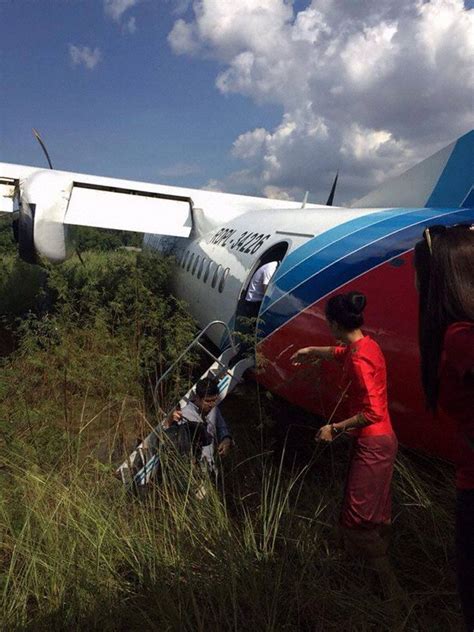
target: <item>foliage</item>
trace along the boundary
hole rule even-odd
[[[119,249],[124,247],[141,248],[143,237],[142,233],[134,233],[127,231],[91,228],[92,227],[71,227],[71,233],[75,247],[81,252],[92,250],[99,251],[109,251]],[[0,214],[0,256],[7,254],[14,255],[18,249],[13,237],[12,224],[12,218],[11,214]]]
[[[50,270],[49,285],[55,298],[56,309],[63,320],[73,327],[92,325],[99,319],[103,321],[111,335],[124,336],[134,351],[130,357],[139,362],[144,377],[157,366],[160,374],[166,363],[173,360],[189,342],[195,330],[184,305],[175,299],[170,292],[171,261],[145,252],[139,255],[122,251],[111,254],[91,252],[83,256],[84,265],[78,265],[75,259]]]
[[[5,360],[0,385],[0,424],[8,436],[28,430],[31,425],[43,429],[46,436],[65,432],[76,434],[89,414],[95,421],[91,429],[105,437],[112,421],[119,416],[127,421],[124,437],[139,436],[144,432],[144,410],[152,403],[158,415],[169,409],[189,386],[192,358],[187,359],[157,393],[153,392],[156,379],[190,341],[195,333],[195,326],[182,305],[169,294],[170,262],[157,256],[120,251],[112,253],[85,253],[81,264],[77,258],[61,266],[48,268],[44,292],[48,300],[49,310],[38,314],[30,313],[22,319],[16,330],[17,348],[15,353]],[[50,464],[56,460],[55,450],[50,450],[45,458]]]
[[[6,254],[14,254],[16,251],[16,245],[13,238],[12,223],[10,214],[0,214],[0,257],[2,257]]]
[[[118,249],[124,247],[141,248],[143,235],[139,233],[133,233],[126,231],[97,229],[88,227],[75,227],[73,234],[74,244],[80,252],[92,250],[99,251],[109,251]]]
[[[10,254],[0,256],[0,318],[11,322],[17,317],[25,314],[32,310],[40,311],[46,300],[46,288],[47,272],[38,266],[32,266],[23,262],[15,255]]]
[[[201,471],[162,446],[163,473],[156,488],[143,499],[128,496],[94,452],[84,452],[82,443],[89,427],[74,437],[65,433],[56,448],[59,455],[54,468],[45,459],[44,430],[34,424],[13,442],[0,448],[2,497],[0,504],[0,589],[0,612],[6,629],[49,630],[75,629],[94,630],[198,630],[319,631],[347,629],[358,631],[399,629],[414,630],[455,630],[459,619],[452,571],[447,561],[453,533],[445,502],[452,497],[451,484],[439,463],[414,463],[410,456],[401,454],[395,480],[395,517],[393,551],[397,574],[409,595],[407,607],[395,613],[391,604],[382,600],[369,569],[343,556],[336,542],[337,501],[343,493],[345,447],[316,449],[309,463],[288,469],[268,451],[260,452],[261,434],[244,423],[233,423],[239,446],[225,469],[225,476],[216,487]],[[249,386],[238,399],[239,412],[256,412],[255,390]],[[117,411],[108,436],[119,438],[123,421]],[[195,493],[205,487],[204,499]]]
[[[59,282],[60,273],[52,274],[53,268],[49,267],[43,268],[27,264],[20,259],[17,254],[17,245],[13,238],[11,214],[0,215],[0,319],[11,324],[16,317],[23,316],[29,312],[41,313],[50,308],[52,299],[47,291],[46,282],[50,273],[54,278],[53,284]],[[136,233],[131,233],[124,231],[106,230],[84,227],[78,227],[73,229],[73,237],[76,248],[79,253],[92,250],[97,253],[130,248],[135,249],[141,246],[143,235]],[[106,264],[104,258],[100,263],[98,254],[96,261],[88,261],[88,281],[93,277],[93,266],[97,263],[101,269],[103,282],[106,275]],[[71,273],[77,268],[77,259],[73,258],[66,265]],[[118,279],[111,279],[111,283],[116,283]],[[128,253],[124,251],[122,257],[126,257]],[[80,287],[76,287],[76,291],[80,292]],[[132,262],[134,255],[128,259]],[[70,281],[74,282],[74,278],[69,278]],[[90,255],[84,254],[85,259]]]
[[[233,428],[236,446],[216,486],[202,471],[161,445],[162,474],[155,488],[142,499],[127,494],[112,474],[139,437],[146,435],[165,409],[187,389],[195,372],[194,357],[182,364],[154,399],[146,396],[155,380],[194,336],[195,328],[185,309],[170,293],[170,262],[148,254],[88,252],[58,268],[49,268],[42,282],[43,305],[23,317],[17,328],[17,350],[2,360],[0,379],[0,628],[11,630],[234,630],[308,632],[339,630],[454,630],[460,623],[451,558],[453,486],[445,464],[400,453],[394,479],[394,525],[392,555],[399,580],[408,593],[407,605],[394,612],[394,604],[384,602],[369,568],[341,553],[336,527],[347,459],[347,447],[342,439],[329,446],[314,446],[312,424],[299,425],[296,411],[274,404],[287,425],[278,444],[270,404],[254,384],[245,385],[222,406]]]

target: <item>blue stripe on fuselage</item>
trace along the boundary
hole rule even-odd
[[[391,209],[368,214],[339,225],[312,239],[289,255],[283,262],[277,272],[274,282],[278,287],[280,293],[293,291],[302,278],[302,270],[310,269],[315,273],[326,265],[328,258],[340,249],[340,245],[345,243],[347,238],[355,240],[353,250],[366,244],[368,240],[372,241],[378,234],[382,236],[400,227],[414,224],[413,214],[420,213],[421,209],[416,209]],[[271,307],[271,299],[267,294],[263,306],[263,311]]]
[[[407,213],[401,213],[383,222],[376,222],[363,231],[347,232],[346,236],[335,243],[331,242],[326,248],[320,248],[319,243],[314,243],[318,257],[307,256],[298,267],[298,276],[293,278],[294,287],[288,292],[284,283],[280,289],[278,278],[272,282],[260,315],[263,321],[259,327],[260,337],[266,337],[307,307],[337,288],[375,267],[411,249],[420,238],[424,226],[437,223],[447,225],[474,221],[474,209],[418,209]],[[308,255],[308,242],[305,246]],[[371,214],[373,218],[380,214]]]

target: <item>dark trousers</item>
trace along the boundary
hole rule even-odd
[[[261,303],[260,301],[244,301],[244,304],[242,312],[242,316],[248,318],[257,318],[260,309]]]
[[[254,350],[256,329],[257,329],[257,320],[261,302],[242,301],[238,311],[236,325],[236,332],[238,336],[240,344],[240,349],[239,358],[245,355],[253,354]]]
[[[456,502],[456,547],[457,569],[458,589],[467,632],[474,632],[474,489],[467,490],[458,490]]]

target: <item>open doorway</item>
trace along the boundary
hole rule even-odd
[[[285,256],[288,249],[288,242],[279,242],[264,252],[251,269],[242,287],[239,299],[236,313],[235,330],[243,339],[250,338],[254,339],[258,317],[263,299],[268,286],[278,267]],[[247,346],[245,342],[242,343]]]

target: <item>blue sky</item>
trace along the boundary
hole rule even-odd
[[[35,126],[43,136],[55,168],[189,186],[204,186],[242,192],[293,197],[310,188],[315,202],[324,200],[336,168],[343,171],[342,197],[363,194],[390,174],[401,170],[466,131],[472,123],[472,72],[451,72],[472,54],[472,16],[460,0],[432,0],[427,8],[412,0],[351,2],[262,0],[174,0],[0,0],[0,44],[2,96],[0,100],[0,161],[44,166],[45,162],[30,129]]]
[[[167,181],[194,186],[202,185],[210,176],[218,178],[236,165],[229,152],[232,139],[251,126],[278,122],[279,108],[257,106],[241,96],[226,97],[215,89],[216,62],[174,56],[166,39],[176,17],[171,13],[169,4],[148,2],[139,7],[137,33],[124,33],[120,26],[106,17],[102,4],[97,1],[54,2],[47,0],[36,1],[0,2],[0,36],[2,95],[0,102],[0,160],[25,164],[44,164],[42,154],[31,132],[33,126],[40,131],[56,168],[149,180]],[[73,65],[69,52],[69,44],[101,49],[102,58],[94,69],[89,70],[83,65]],[[168,170],[171,175],[162,175],[160,169]]]

